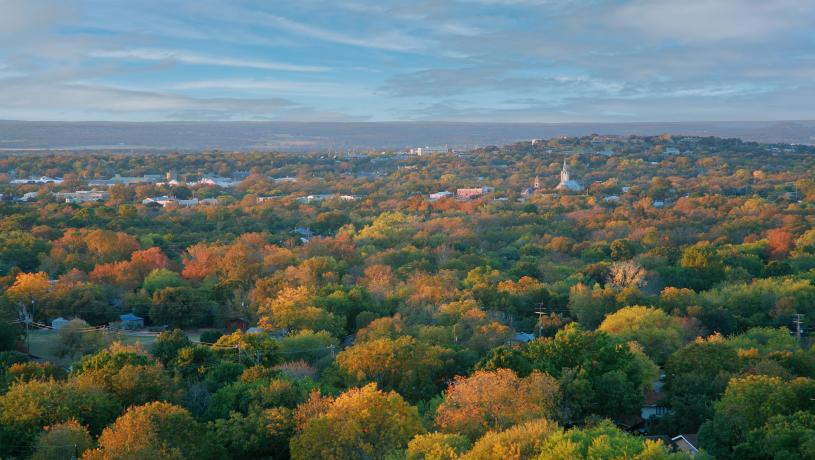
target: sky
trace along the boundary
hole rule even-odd
[[[815,119],[815,0],[330,0],[0,0],[0,119],[21,120],[171,121],[178,120],[270,121],[435,121],[530,122],[633,122]]]

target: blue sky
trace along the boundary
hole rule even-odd
[[[333,0],[263,1],[219,0],[0,0],[0,119],[37,120],[253,120],[354,121],[432,120],[522,122],[596,122],[812,119],[815,100],[815,0]]]

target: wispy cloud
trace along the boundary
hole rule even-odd
[[[134,60],[178,62],[188,64],[260,69],[297,72],[323,72],[331,69],[321,66],[303,65],[274,61],[211,56],[179,50],[155,49],[143,49],[113,50],[94,50],[90,55],[96,58]]]
[[[263,14],[259,16],[265,22],[278,28],[313,39],[357,47],[396,51],[414,51],[426,49],[431,45],[431,41],[419,36],[408,35],[397,30],[391,30],[377,33],[370,35],[360,36],[343,33],[331,29],[319,27],[296,21],[285,17],[268,14]]]
[[[197,80],[174,84],[170,88],[176,90],[189,90],[220,89],[250,91],[277,92],[289,94],[310,95],[310,96],[319,95],[337,97],[354,98],[363,95],[370,95],[370,92],[358,87],[331,82],[316,82],[268,79],[249,79],[237,78],[235,79]]]

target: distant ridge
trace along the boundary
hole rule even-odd
[[[613,135],[653,135],[665,133],[700,136],[730,137],[765,143],[786,143],[815,144],[815,121],[600,123],[483,123],[449,122],[99,122],[56,122],[0,121],[0,151],[99,150],[145,151],[166,150],[192,151],[213,149],[245,151],[255,150],[316,151],[328,150],[405,148],[412,146],[438,145],[461,148],[506,144],[528,139],[596,134]]]

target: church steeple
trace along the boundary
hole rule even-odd
[[[574,192],[582,190],[582,186],[574,180],[571,179],[569,171],[567,167],[566,161],[564,158],[563,166],[560,175],[560,182],[556,188],[558,190],[566,190]]]
[[[566,184],[570,179],[570,178],[566,163],[566,161],[564,158],[563,165],[560,175],[560,183],[562,184]]]
[[[540,183],[539,176],[536,176],[533,183],[533,188],[536,190],[540,189]]]

